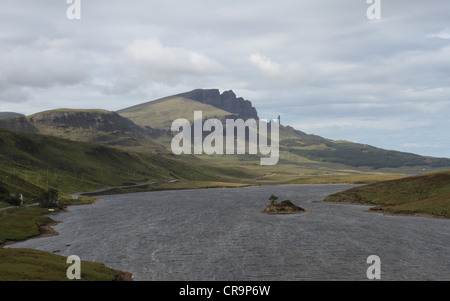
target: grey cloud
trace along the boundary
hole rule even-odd
[[[0,92],[1,110],[14,109],[15,102],[21,101],[22,107],[28,111],[57,107],[86,106],[94,105],[108,109],[116,109],[197,88],[233,89],[237,94],[252,101],[262,116],[282,115],[285,122],[317,130],[317,134],[383,144],[393,148],[413,149],[412,136],[423,140],[423,145],[433,145],[433,135],[445,135],[441,130],[449,113],[450,29],[448,18],[450,2],[446,0],[410,0],[382,1],[382,21],[369,21],[366,17],[367,2],[359,0],[336,1],[332,0],[302,1],[293,0],[225,1],[214,0],[96,1],[82,0],[81,21],[68,21],[65,14],[68,6],[65,1],[3,0],[0,15]],[[389,123],[401,131],[392,134],[386,133],[386,121],[396,117],[400,123]],[[439,142],[443,145],[432,152],[449,155],[450,142]],[[50,98],[56,101],[45,103],[40,100]],[[424,129],[422,137],[418,135],[420,127]],[[308,124],[299,122],[309,117]],[[418,127],[412,127],[414,120]]]
[[[33,46],[27,48],[22,46],[7,52],[0,52],[0,59],[2,62],[2,69],[0,72],[0,76],[4,82],[14,85],[26,87],[47,87],[60,84],[65,85],[77,84],[87,79],[89,75],[87,66],[79,59],[69,53],[57,48],[33,48]]]
[[[4,110],[5,103],[13,103],[17,104],[19,103],[23,103],[30,99],[30,93],[23,88],[0,84],[0,110]]]
[[[153,38],[151,39],[137,39],[125,48],[124,55],[129,61],[144,71],[147,75],[153,79],[171,81],[184,75],[212,75],[223,72],[226,69],[221,65],[202,53],[182,48],[163,45],[158,39]]]

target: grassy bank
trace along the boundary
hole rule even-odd
[[[45,215],[49,213],[48,209],[37,207],[18,207],[0,211],[0,244],[10,242],[19,241],[42,234],[42,227],[50,223],[54,222],[51,218]]]
[[[420,215],[444,218],[450,218],[450,171],[443,171],[428,174],[387,181],[380,182],[336,193],[331,195],[323,200],[327,202],[341,202],[371,205],[376,205],[370,210],[392,214],[413,215]]]
[[[44,234],[47,229],[47,225],[55,223],[55,221],[50,217],[52,213],[56,213],[65,209],[65,206],[74,205],[92,204],[95,200],[93,197],[83,196],[77,200],[73,200],[68,198],[60,200],[59,207],[52,208],[50,212],[48,208],[42,208],[38,206],[26,206],[10,208],[4,210],[0,210],[0,245],[6,243],[10,243],[23,240]]]
[[[175,180],[232,182],[236,179],[244,179],[258,176],[258,174],[240,167],[224,167],[211,164],[207,164],[192,156],[176,156],[168,154],[145,154],[128,152],[115,148],[89,143],[77,142],[50,136],[26,133],[13,132],[0,129],[0,182],[12,193],[23,195],[25,203],[33,203],[35,198],[39,196],[49,188],[54,188],[63,193],[75,193],[81,191],[93,191],[108,187],[123,186],[154,181],[166,181]]]
[[[356,173],[347,173],[349,174],[340,173],[342,174],[330,175],[303,176],[302,176],[288,182],[288,184],[369,184],[376,183],[382,181],[404,178],[406,175],[396,174],[384,174]]]
[[[71,265],[66,263],[66,257],[42,251],[26,249],[10,249],[0,248],[0,281],[68,281],[66,274],[67,268]],[[129,276],[122,272],[113,270],[100,263],[81,261],[81,281],[120,281]],[[74,282],[79,280],[70,280]]]

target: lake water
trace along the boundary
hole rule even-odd
[[[185,281],[212,280],[224,281],[283,280],[291,281],[306,280],[367,280],[366,271],[372,265],[365,262],[370,255],[378,255],[381,260],[381,280],[450,280],[450,221],[430,218],[398,216],[388,216],[377,213],[364,212],[370,207],[365,206],[321,203],[316,202],[331,193],[350,188],[345,185],[299,185],[295,186],[268,186],[233,189],[214,189],[152,192],[123,195],[105,196],[96,204],[70,207],[68,212],[55,215],[53,219],[62,221],[53,228],[60,234],[56,236],[33,239],[15,244],[9,247],[32,248],[51,252],[58,250],[58,254],[66,256],[77,255],[83,260],[101,262],[112,268],[132,272],[135,280]],[[278,195],[279,201],[287,199],[311,212],[297,215],[269,215],[254,213],[264,209],[269,203],[268,197],[272,194]]]

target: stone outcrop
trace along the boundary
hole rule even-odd
[[[288,200],[287,200],[280,203],[274,203],[266,207],[266,208],[263,212],[263,213],[270,214],[291,214],[306,213],[305,209],[295,205]]]
[[[109,132],[116,132],[114,131],[127,132],[144,133],[144,130],[129,120],[121,116],[114,112],[105,111],[73,110],[56,110],[52,111],[48,111],[35,114],[30,118],[30,122],[35,126],[39,128],[41,126],[66,129],[71,128],[75,128],[87,130],[90,129],[94,129],[98,131]]]
[[[242,119],[248,119],[253,118],[257,120],[259,119],[258,117],[257,110],[253,107],[251,102],[240,97],[238,98],[232,90],[226,91],[221,94],[218,89],[197,89],[192,91],[184,93],[178,94],[177,96],[183,97],[201,102],[202,103],[208,104],[220,109],[239,115]]]

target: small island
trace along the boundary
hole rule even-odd
[[[300,207],[295,205],[289,200],[285,200],[280,203],[275,202],[279,198],[274,195],[271,195],[269,199],[271,202],[262,213],[271,214],[295,214],[304,213],[308,212],[304,209]]]

